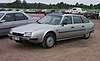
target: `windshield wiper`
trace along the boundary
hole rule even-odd
[[[37,20],[36,22],[40,24],[42,24]]]

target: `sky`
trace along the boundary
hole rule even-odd
[[[50,4],[55,4],[59,2],[63,2],[69,4],[74,4],[78,2],[79,3],[88,4],[86,5],[92,4],[96,4],[100,3],[100,0],[25,0],[29,3],[32,3],[37,2],[49,4],[52,3]],[[16,1],[14,0],[0,0],[0,3],[6,3],[10,1],[11,2]],[[20,0],[22,1],[24,0]]]

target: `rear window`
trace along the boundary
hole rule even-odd
[[[83,21],[83,23],[89,23],[90,22],[89,19],[85,18],[86,17],[81,17]]]

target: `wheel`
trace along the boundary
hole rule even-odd
[[[19,40],[14,40],[18,43],[23,43],[22,40],[17,41]]]
[[[51,33],[50,33],[46,34],[46,36],[44,38],[43,43],[42,41],[42,46],[45,48],[50,48],[54,46],[55,42],[55,40],[56,40],[54,35]]]
[[[83,37],[84,39],[88,39],[90,36],[90,32],[86,32],[88,33],[85,33]]]

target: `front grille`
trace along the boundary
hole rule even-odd
[[[17,33],[13,32],[12,35],[19,36],[23,36],[24,34]]]

